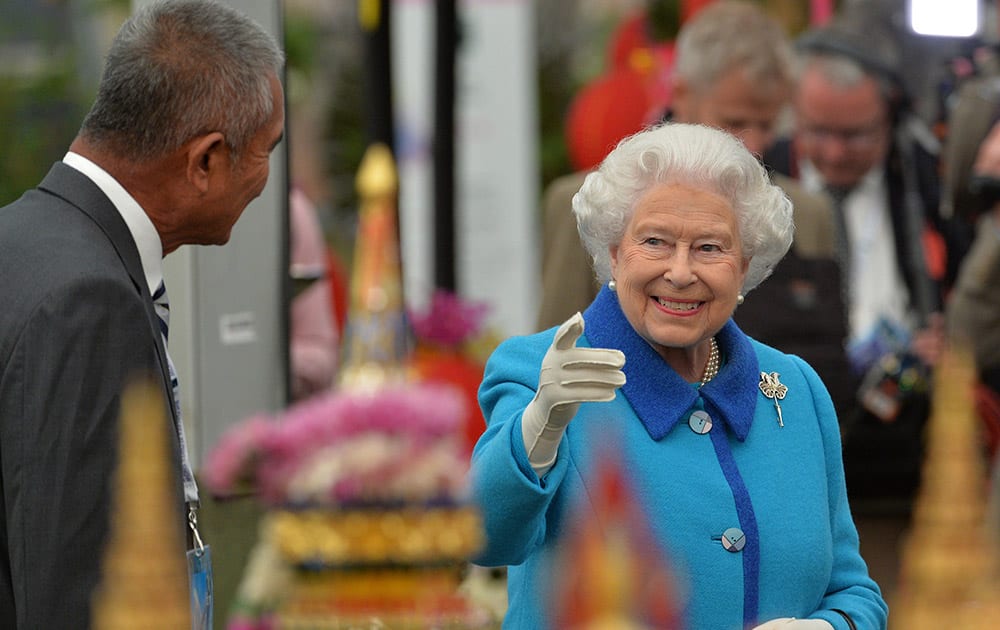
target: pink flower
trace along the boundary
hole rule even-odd
[[[276,427],[273,421],[268,415],[258,415],[231,427],[224,433],[208,458],[203,473],[204,480],[209,490],[219,496],[230,495],[237,491],[240,485],[255,482],[255,467],[261,456],[262,446]]]
[[[211,491],[220,495],[232,494],[242,483],[251,483],[267,503],[278,504],[288,501],[288,485],[304,468],[316,463],[315,454],[329,447],[346,444],[354,438],[373,434],[401,440],[413,447],[420,447],[453,437],[460,431],[466,411],[464,400],[456,389],[446,385],[419,383],[388,388],[372,393],[334,392],[314,397],[291,407],[282,415],[273,418],[265,415],[255,416],[230,428],[209,455],[204,472],[205,481]],[[330,487],[340,483],[332,498],[343,496],[345,489],[378,487],[384,480],[373,478],[386,472],[376,467],[362,475],[369,475],[359,479],[329,479]],[[406,461],[401,461],[395,474],[402,477],[406,475]],[[451,471],[462,463],[458,461]]]
[[[449,291],[438,289],[433,295],[428,310],[423,313],[410,312],[409,315],[414,332],[419,340],[445,346],[457,346],[467,341],[480,332],[482,324],[489,310],[489,305],[484,302],[474,302],[468,301]]]

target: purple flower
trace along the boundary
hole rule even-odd
[[[490,308],[486,302],[473,302],[464,300],[454,293],[439,288],[433,295],[427,311],[423,313],[409,312],[412,327],[419,340],[445,346],[457,346],[465,342],[480,332],[482,324]]]

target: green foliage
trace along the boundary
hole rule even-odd
[[[321,41],[322,35],[319,23],[315,18],[306,12],[289,10],[284,13],[283,33],[287,68],[294,71],[302,72],[306,78],[312,78],[317,62],[316,51],[321,50]]]
[[[343,64],[337,78],[336,92],[323,122],[324,151],[323,160],[327,167],[331,195],[330,204],[333,214],[331,221],[339,227],[329,231],[333,247],[342,254],[344,260],[353,260],[352,250],[359,200],[354,179],[368,145],[368,122],[365,104],[365,82],[362,64]]]
[[[647,7],[648,18],[650,27],[650,36],[653,41],[658,42],[670,41],[676,38],[681,26],[681,9],[679,0],[649,0]]]
[[[542,190],[552,180],[573,170],[569,158],[565,135],[565,121],[575,88],[568,79],[564,69],[566,61],[560,63],[540,64],[537,77],[538,98],[540,186]]]
[[[5,77],[0,82],[0,147],[5,147],[0,153],[0,207],[15,200],[25,191],[33,187],[42,179],[53,163],[61,159],[75,134],[86,110],[79,95],[73,71],[68,63],[56,63],[44,72],[32,77]]]

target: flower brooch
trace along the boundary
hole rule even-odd
[[[777,415],[777,420],[780,427],[784,426],[779,400],[783,400],[788,390],[787,386],[779,382],[779,373],[775,372],[760,372],[760,377],[759,388],[766,398],[773,399]]]

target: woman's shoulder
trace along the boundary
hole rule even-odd
[[[758,356],[762,388],[767,379],[785,385],[785,391],[792,397],[788,400],[810,401],[814,408],[824,416],[836,419],[829,393],[823,381],[813,367],[798,355],[788,353],[754,340],[750,340]]]
[[[809,378],[818,378],[814,368],[798,355],[787,353],[750,337],[748,337],[757,356],[759,365],[760,371],[767,372],[789,373],[793,371],[801,372]]]
[[[793,203],[795,229],[794,251],[803,258],[829,258],[834,256],[836,251],[834,206],[826,194],[807,190],[797,180],[775,173],[773,180],[785,193]]]
[[[551,344],[554,338],[557,327],[553,327],[542,331],[529,334],[509,336],[500,342],[490,355],[488,364],[503,361],[515,360],[519,357],[533,357],[539,354],[543,354]]]
[[[528,347],[542,344],[547,345],[551,343],[559,326],[553,326],[543,330],[535,332],[523,334],[517,334],[506,337],[497,347]]]

